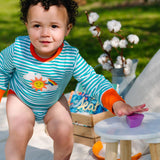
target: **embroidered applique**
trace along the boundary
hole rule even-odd
[[[30,83],[31,87],[37,91],[39,90],[42,91],[52,91],[57,89],[58,88],[58,84],[52,80],[47,78],[48,77],[45,77],[38,73],[30,72],[29,73],[23,76],[23,78],[29,81],[31,81]]]
[[[42,76],[39,80],[36,76],[34,80],[30,80],[33,82],[29,83],[32,85],[32,89],[33,87],[36,91],[41,90],[41,92],[44,88],[47,89],[46,86],[46,81],[43,81],[42,78]]]

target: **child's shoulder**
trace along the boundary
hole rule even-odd
[[[27,48],[27,50],[30,46],[31,41],[30,40],[29,36],[19,36],[15,38],[14,47],[19,49],[22,48]]]
[[[26,42],[30,43],[30,39],[29,36],[18,36],[17,38],[16,36],[15,43],[17,41],[22,42]]]
[[[80,51],[76,48],[77,47],[71,46],[65,39],[64,41],[64,47],[62,47],[66,50],[70,50],[76,52],[76,53]]]

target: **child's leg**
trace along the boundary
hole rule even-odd
[[[57,103],[52,106],[48,111],[44,119],[44,121],[46,124],[48,133],[50,136],[54,141],[54,160],[69,160],[72,152],[73,146],[73,128],[71,116],[69,109],[69,107],[66,99],[65,96],[62,96]]]
[[[7,115],[9,127],[9,136],[6,145],[5,154],[6,152],[6,160],[23,160],[25,159],[25,155],[26,149],[28,142],[31,137],[33,132],[33,128],[35,121],[34,115],[30,108],[28,107],[14,95],[8,95],[7,106]]]

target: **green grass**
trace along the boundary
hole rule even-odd
[[[0,0],[0,33],[0,50],[4,49],[6,47],[12,43],[14,42],[15,37],[19,36],[17,35],[27,34],[27,33],[24,26],[20,20],[19,19],[19,5],[18,0],[13,0],[15,1],[9,0],[4,0],[6,1]]]
[[[70,44],[76,47],[80,50],[81,55],[85,58],[88,63],[94,67],[98,64],[97,59],[103,52],[96,38],[93,38],[89,30],[89,25],[85,14],[85,10],[98,12],[97,13],[101,16],[96,23],[101,27],[102,31],[102,41],[112,37],[109,33],[106,26],[107,21],[110,20],[115,19],[121,22],[122,26],[122,34],[127,35],[131,33],[139,35],[140,40],[139,44],[135,45],[133,49],[128,49],[124,50],[124,56],[128,58],[137,58],[139,61],[136,73],[138,76],[154,54],[158,51],[160,42],[160,14],[159,9],[160,5],[155,4],[151,5],[127,6],[118,4],[123,4],[124,0],[106,0],[99,0],[98,2],[95,0],[88,0],[87,5],[79,7],[79,15],[77,18],[77,22],[70,34],[66,39],[68,40]],[[27,34],[25,27],[19,19],[19,13],[18,0],[6,0],[4,1],[0,0],[1,5],[0,6],[0,50],[1,50],[9,45],[14,42],[15,37]],[[74,89],[76,84],[76,80],[72,79],[65,91],[68,92]],[[99,68],[97,72],[104,75],[111,80],[111,75],[110,73]],[[117,55],[116,52],[113,52],[114,59]]]

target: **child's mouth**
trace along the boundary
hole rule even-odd
[[[42,44],[48,44],[52,42],[49,41],[41,41]]]

